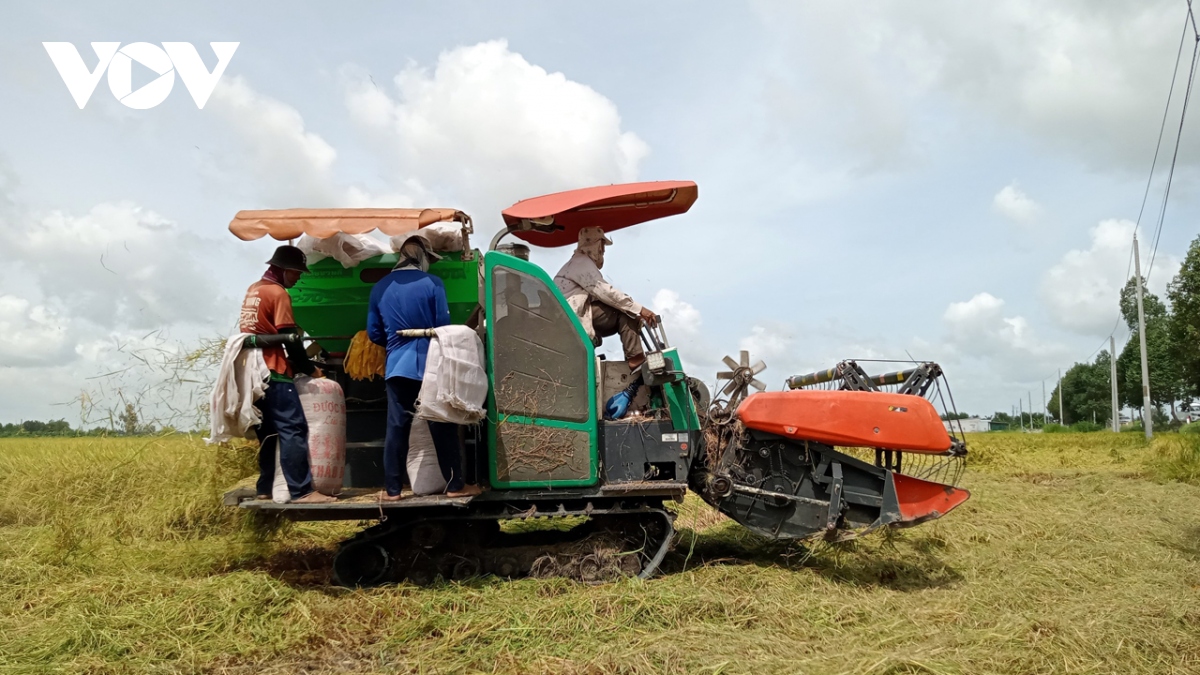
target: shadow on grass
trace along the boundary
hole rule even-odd
[[[894,590],[917,590],[950,586],[962,580],[964,576],[937,555],[946,543],[934,536],[923,535],[909,540],[911,553],[903,552],[888,543],[891,538],[887,533],[869,535],[884,541],[883,545],[864,546],[858,541],[827,543],[823,541],[801,542],[766,539],[733,525],[707,530],[694,536],[691,530],[681,529],[678,542],[663,564],[662,573],[667,574],[714,565],[750,565],[798,570],[809,570],[835,582],[864,587],[882,587]]]
[[[264,573],[294,588],[303,589],[340,588],[333,585],[332,576],[332,562],[335,550],[313,545],[299,545],[293,548],[284,548],[268,554],[249,557],[230,564],[224,571],[247,571]]]
[[[908,536],[885,533],[873,534],[869,546],[857,541],[837,543],[772,540],[761,537],[731,523],[707,529],[696,535],[689,529],[680,529],[674,546],[659,568],[658,576],[674,574],[703,567],[751,565],[762,568],[775,568],[811,572],[838,583],[866,587],[880,587],[902,591],[946,587],[961,581],[962,575],[939,556],[946,543],[935,535]],[[228,570],[262,572],[294,588],[310,590],[337,589],[332,580],[332,564],[335,548],[297,542],[295,546],[287,546],[262,555],[248,557],[231,565]],[[906,550],[902,551],[892,542],[893,536],[905,536]]]

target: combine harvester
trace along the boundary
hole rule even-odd
[[[768,538],[841,540],[884,527],[906,527],[939,518],[970,496],[955,486],[965,461],[965,444],[947,433],[930,398],[940,392],[942,373],[934,363],[871,378],[853,361],[830,370],[789,379],[790,391],[770,392],[755,378],[766,368],[743,352],[718,377],[724,384],[712,403],[704,385],[683,373],[679,352],[668,344],[664,328],[642,328],[649,359],[640,367],[644,385],[625,419],[605,421],[601,406],[635,376],[625,362],[602,359],[547,272],[527,260],[525,245],[499,244],[508,234],[540,248],[575,245],[580,227],[599,226],[608,232],[688,211],[699,195],[695,182],[669,181],[606,186],[563,192],[522,201],[503,211],[505,225],[485,254],[466,245],[430,267],[445,283],[453,323],[478,326],[486,348],[489,389],[486,421],[463,429],[468,480],[473,470],[487,490],[477,497],[411,496],[397,502],[381,502],[370,496],[381,487],[386,408],[383,382],[350,380],[341,364],[352,335],[365,328],[369,290],[398,260],[394,254],[374,257],[348,269],[332,259],[318,261],[291,291],[295,315],[322,370],[344,388],[347,408],[347,440],[343,498],[332,504],[279,504],[254,498],[252,488],[227,492],[226,504],[297,520],[359,520],[378,521],[339,546],[332,568],[337,583],[352,586],[403,580],[426,584],[437,578],[563,576],[591,582],[626,576],[651,577],[669,549],[675,529],[666,500],[682,501],[689,488],[730,518]],[[458,223],[465,243],[472,230],[470,217],[451,209],[350,209],[240,212],[229,228],[242,240],[380,232],[394,236],[436,223]],[[563,518],[562,528],[502,528],[504,521]]]

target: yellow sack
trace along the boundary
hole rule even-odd
[[[343,362],[345,372],[350,378],[358,380],[370,380],[377,376],[381,377],[385,376],[386,356],[386,349],[370,341],[366,331],[359,331],[354,335]]]

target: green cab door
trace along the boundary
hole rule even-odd
[[[493,251],[485,255],[485,290],[490,391],[488,406],[489,461],[491,484],[499,488],[534,488],[591,486],[598,481],[597,422],[594,349],[580,322],[551,279],[540,267],[520,259]]]

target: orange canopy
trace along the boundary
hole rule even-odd
[[[229,230],[240,239],[247,241],[256,240],[268,235],[279,241],[295,239],[304,234],[317,238],[327,238],[337,233],[362,234],[376,230],[390,236],[403,234],[437,222],[451,222],[470,223],[470,218],[465,213],[453,209],[379,208],[347,208],[333,209],[244,210],[237,213],[229,226]]]
[[[577,244],[580,228],[596,226],[608,232],[652,220],[687,212],[698,197],[697,184],[691,181],[656,181],[602,186],[561,192],[519,201],[502,212],[505,223],[513,227],[529,220],[545,227],[550,231],[516,230],[513,235],[532,244],[545,247],[554,247]]]

